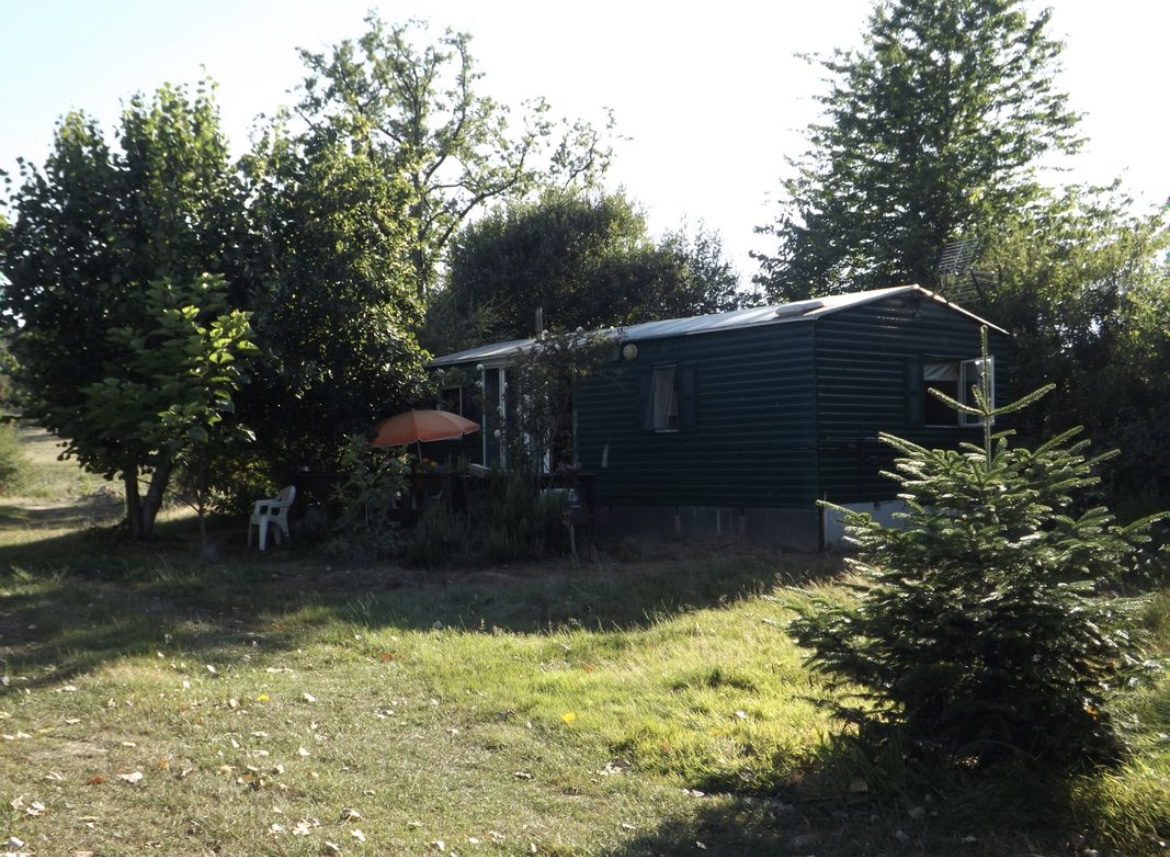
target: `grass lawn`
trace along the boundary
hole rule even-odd
[[[51,443],[27,436],[44,488],[0,504],[0,854],[367,855],[950,855],[1166,854],[1170,818],[1170,683],[1136,693],[1123,712],[1138,750],[1130,766],[1101,777],[1070,780],[919,775],[827,743],[835,728],[808,698],[824,693],[783,631],[790,584],[832,588],[839,569],[828,558],[761,554],[729,546],[603,545],[596,561],[428,573],[392,565],[357,568],[298,547],[247,553],[242,522],[216,522],[220,560],[202,564],[194,521],[177,510],[160,526],[160,541],[146,546],[115,544],[104,526],[117,519],[117,503],[54,458]],[[1149,610],[1159,659],[1170,655],[1169,592],[1163,590]]]

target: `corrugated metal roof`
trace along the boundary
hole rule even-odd
[[[500,342],[486,345],[458,352],[434,359],[429,365],[435,367],[454,365],[471,362],[482,363],[504,363],[513,355],[533,346],[537,340],[531,338]]]
[[[623,342],[633,342],[670,337],[694,335],[757,326],[814,320],[826,315],[902,293],[917,292],[1001,333],[1007,332],[933,293],[914,284],[838,295],[765,307],[756,307],[709,315],[649,322],[610,330]],[[437,358],[429,365],[439,367],[471,362],[500,365],[512,356],[537,344],[536,339],[524,339],[490,344]]]

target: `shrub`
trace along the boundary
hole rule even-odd
[[[819,600],[800,606],[791,630],[799,644],[813,650],[809,662],[849,695],[834,704],[838,716],[858,725],[863,741],[883,742],[893,737],[917,752],[954,761],[979,762],[1011,754],[1046,765],[1070,766],[1119,760],[1124,751],[1109,710],[1113,697],[1147,672],[1139,653],[1137,622],[1142,600],[1116,597],[1110,587],[1133,562],[1153,517],[1122,527],[1105,508],[1078,509],[1077,497],[1097,481],[1092,469],[1102,458],[1086,459],[1087,440],[1074,441],[1075,429],[1030,450],[1009,446],[1009,432],[992,433],[993,418],[1028,405],[1048,391],[1044,389],[998,411],[991,408],[989,390],[976,388],[974,408],[940,395],[951,407],[983,418],[984,445],[965,444],[958,450],[931,450],[885,434],[882,439],[900,453],[895,469],[906,506],[899,528],[884,528],[865,514],[843,510],[857,555],[848,561],[858,576],[856,601],[842,605]]]
[[[427,566],[510,562],[537,559],[552,553],[563,552],[567,546],[566,530],[563,525],[567,500],[562,492],[541,490],[535,476],[522,472],[500,474],[469,495],[467,510],[455,513],[440,505],[426,509],[411,533],[406,552],[411,561]]]
[[[24,483],[27,476],[27,460],[18,433],[11,423],[0,423],[0,494],[10,495],[20,490]]]
[[[402,555],[407,545],[399,522],[393,519],[391,511],[409,492],[408,481],[409,463],[404,455],[391,449],[372,446],[366,437],[353,436],[343,454],[341,465],[345,478],[337,489],[336,501],[341,511],[334,526],[334,535],[326,547],[333,554],[355,559],[378,559]]]

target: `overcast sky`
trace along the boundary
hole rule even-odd
[[[797,52],[822,53],[858,45],[870,6],[869,0],[821,0],[811,3],[728,0],[687,6],[636,0],[565,3],[519,0],[379,1],[369,0],[0,0],[0,169],[13,170],[18,155],[42,163],[57,119],[72,108],[83,109],[112,129],[122,102],[136,91],[150,92],[165,82],[194,83],[204,72],[216,80],[225,129],[237,153],[245,149],[255,116],[287,103],[304,72],[295,48],[321,50],[364,31],[364,14],[372,8],[388,21],[425,17],[437,35],[446,26],[469,32],[483,78],[480,91],[506,103],[543,95],[557,114],[600,121],[605,107],[613,109],[621,136],[610,184],[621,185],[646,209],[655,232],[701,221],[721,233],[726,250],[746,280],[757,270],[748,250],[770,248],[751,230],[775,216],[774,196],[787,159],[803,151],[802,129],[817,116],[813,96],[823,92],[819,70],[794,57]],[[1144,205],[1160,204],[1170,196],[1170,115],[1165,96],[1170,7],[1141,0],[1054,0],[1053,34],[1066,42],[1061,81],[1075,108],[1087,113],[1081,129],[1091,146],[1072,163],[1071,180],[1105,183],[1118,176]]]

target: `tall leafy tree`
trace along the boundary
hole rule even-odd
[[[255,380],[241,408],[271,457],[285,465],[331,466],[346,445],[348,435],[367,431],[377,418],[405,406],[417,396],[424,377],[423,355],[413,334],[421,322],[422,306],[416,294],[411,254],[415,222],[410,214],[414,192],[402,174],[385,172],[366,146],[353,150],[347,142],[314,130],[296,136],[276,124],[245,160],[244,168],[253,197],[250,214],[262,253],[257,257],[250,304],[261,352],[256,359]]]
[[[372,12],[367,18],[368,31],[357,40],[345,40],[326,53],[300,52],[309,72],[299,113],[319,130],[343,140],[353,140],[385,173],[405,176],[414,191],[411,212],[414,227],[412,259],[418,295],[424,298],[433,286],[443,251],[459,227],[474,211],[495,200],[521,197],[537,186],[549,183],[563,185],[590,180],[605,171],[610,155],[599,131],[585,122],[555,123],[543,99],[527,103],[519,131],[509,126],[510,109],[476,90],[482,75],[477,69],[468,34],[448,31],[429,44],[422,37],[427,23],[415,20],[389,26]]]
[[[228,273],[238,262],[244,197],[230,165],[210,87],[201,84],[193,94],[183,87],[164,86],[151,97],[134,96],[123,111],[116,148],[109,144],[94,120],[80,113],[68,114],[58,126],[52,152],[43,168],[22,164],[23,182],[10,201],[15,218],[0,247],[0,268],[10,282],[3,294],[3,316],[8,326],[28,415],[69,441],[68,451],[89,470],[124,479],[129,525],[136,536],[148,538],[178,452],[220,421],[244,375],[231,365],[251,337],[245,316],[231,313],[224,298],[225,283],[204,275]]]
[[[873,11],[862,50],[838,51],[820,61],[830,80],[829,92],[819,97],[824,119],[808,128],[808,152],[789,162],[795,176],[785,182],[778,220],[759,230],[776,236],[777,252],[761,255],[757,282],[778,300],[911,282],[937,288],[940,252],[949,241],[981,238],[1015,207],[1026,204],[1039,190],[1035,173],[1043,160],[1077,150],[1076,116],[1055,81],[1062,44],[1048,35],[1050,9],[1030,17],[1023,0],[879,0]]]
[[[151,283],[141,297],[149,312],[144,313],[145,326],[112,327],[107,334],[113,357],[105,366],[106,376],[82,388],[84,418],[74,426],[69,449],[87,469],[123,479],[129,528],[138,538],[149,538],[173,473],[181,467],[189,474],[206,547],[205,512],[207,500],[206,462],[218,450],[251,438],[251,433],[233,419],[239,392],[248,381],[247,362],[255,350],[247,312],[228,309],[223,277],[204,275],[189,283],[177,284],[165,279]],[[138,490],[141,481],[146,480],[146,491]]]
[[[701,228],[693,238],[681,230],[656,243],[649,234],[644,215],[623,195],[549,190],[536,201],[502,207],[469,225],[456,237],[450,252],[448,286],[436,299],[429,314],[430,347],[444,351],[488,341],[532,336],[537,308],[548,326],[561,329],[595,328],[733,309],[739,305],[738,276],[722,256],[718,235]]]
[[[1170,266],[1164,256],[1170,244],[1170,229],[1162,212],[1141,212],[1128,197],[1113,188],[1071,187],[1044,195],[1014,211],[989,238],[971,271],[947,284],[969,307],[1013,331],[1018,346],[1009,367],[1012,386],[1019,390],[1039,380],[1054,384],[1054,392],[1018,418],[1018,429],[1036,439],[1082,425],[1102,447],[1119,449],[1118,456],[1103,465],[1101,472],[1115,504],[1137,510],[1170,506]]]

